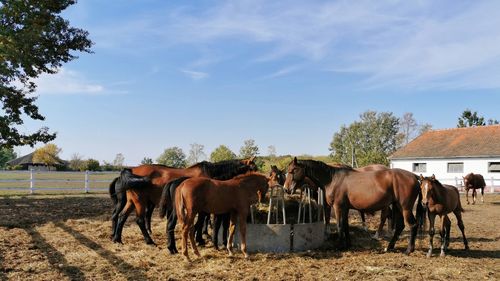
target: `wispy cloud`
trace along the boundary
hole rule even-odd
[[[38,85],[36,93],[44,95],[57,94],[61,95],[82,94],[89,94],[93,95],[105,93],[106,91],[105,87],[101,84],[90,82],[80,73],[62,67],[57,74],[44,74],[37,79],[35,83]]]
[[[205,9],[184,8],[165,13],[156,12],[150,17],[141,17],[119,26],[120,32],[103,32],[107,37],[104,44],[111,46],[127,45],[132,42],[143,42],[142,37],[158,48],[170,48],[179,44],[194,49],[204,48],[204,54],[201,59],[191,58],[194,65],[215,64],[220,61],[216,57],[221,54],[244,63],[266,63],[270,61],[292,64],[306,63],[318,69],[331,69],[338,72],[362,74],[364,87],[441,88],[449,89],[464,88],[500,88],[500,18],[496,15],[500,8],[500,1],[479,1],[467,2],[422,0],[409,3],[396,1],[339,1],[333,2],[303,1],[272,2],[261,0],[243,0],[239,1],[221,1]],[[195,79],[207,78],[208,74],[203,72],[183,70],[185,74]],[[298,70],[284,68],[268,77],[277,77]],[[240,54],[234,44],[248,46],[251,51]]]
[[[282,68],[273,73],[270,74],[264,77],[264,79],[270,79],[279,77],[284,76],[297,71],[300,69],[300,66],[296,65],[292,65],[294,66],[290,66]]]
[[[204,79],[210,76],[209,75],[209,74],[204,72],[188,70],[182,70],[180,71],[189,77],[194,80],[199,80]]]

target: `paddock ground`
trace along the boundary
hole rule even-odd
[[[170,256],[165,249],[165,222],[155,216],[153,223],[153,238],[159,247],[145,245],[133,217],[129,218],[123,234],[124,245],[113,244],[109,239],[110,225],[111,201],[105,194],[90,195],[45,195],[0,197],[0,280],[218,280],[436,280],[500,280],[500,194],[487,194],[484,204],[464,205],[466,211],[463,215],[471,250],[464,251],[459,230],[453,216],[452,223],[450,251],[446,257],[440,258],[437,248],[432,258],[426,258],[428,238],[417,240],[417,251],[408,257],[402,253],[407,245],[407,238],[403,236],[396,245],[396,253],[382,253],[387,241],[378,241],[370,238],[379,219],[378,215],[368,218],[370,233],[361,230],[358,215],[353,212],[350,217],[354,248],[342,253],[334,249],[334,242],[328,241],[320,250],[290,254],[254,254],[246,261],[238,251],[234,257],[228,257],[225,251],[216,252],[210,245],[201,249],[203,259],[196,259],[190,264],[180,256]],[[435,239],[435,246],[438,247],[439,239]]]

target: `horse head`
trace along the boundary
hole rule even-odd
[[[434,185],[436,183],[436,179],[434,174],[430,177],[424,177],[420,174],[420,185],[422,196],[422,204],[425,208],[427,206],[429,198],[432,196]]]
[[[270,186],[279,185],[284,185],[286,178],[284,171],[280,170],[276,165],[272,165],[271,168],[270,175],[269,173],[270,182]]]
[[[288,165],[287,169],[286,180],[285,178],[284,188],[288,193],[292,193],[295,190],[296,186],[301,186],[306,176],[305,168],[303,165],[299,164],[296,157],[295,157],[292,162]]]

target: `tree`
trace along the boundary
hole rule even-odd
[[[69,168],[72,170],[79,171],[83,171],[85,170],[87,165],[85,160],[83,160],[83,157],[77,153],[74,153],[71,157],[70,161],[69,162]]]
[[[206,158],[206,154],[204,152],[204,146],[200,144],[196,143],[194,143],[190,145],[191,147],[189,153],[189,155],[187,161],[190,165],[197,163]]]
[[[417,122],[413,116],[413,113],[407,112],[399,120],[400,127],[400,132],[402,135],[402,146],[403,146],[409,143],[415,136],[418,126]]]
[[[492,118],[488,119],[487,124],[490,125],[495,125],[500,124],[500,122],[498,120],[494,119],[490,119]]]
[[[91,158],[89,158],[86,162],[86,170],[91,171],[99,171],[100,169],[100,165],[99,161]]]
[[[177,147],[171,147],[166,149],[165,149],[163,153],[156,159],[157,163],[169,166],[178,168],[182,168],[186,166],[186,157],[184,153],[181,148]]]
[[[62,150],[54,144],[50,143],[43,147],[36,150],[35,150],[32,161],[35,163],[43,163],[50,166],[54,166],[58,164],[60,164],[59,154]]]
[[[17,156],[12,147],[2,147],[0,150],[0,169],[4,169],[6,168],[6,164],[7,162],[16,158],[17,158]]]
[[[227,146],[223,145],[221,145],[215,149],[210,155],[210,161],[213,162],[220,162],[220,161],[236,159],[236,154],[230,150]]]
[[[244,141],[244,145],[240,148],[240,157],[246,159],[246,158],[250,158],[259,154],[259,149],[257,145],[255,145],[255,141],[253,139],[249,139]]]
[[[420,125],[419,130],[419,135],[421,135],[431,130],[432,130],[432,125],[428,123],[423,123],[425,124]]]
[[[483,126],[487,124],[484,121],[484,117],[478,115],[476,111],[472,112],[470,109],[466,109],[458,119],[458,123],[457,127],[466,127],[479,126]]]
[[[360,115],[360,121],[356,121],[348,126],[343,125],[339,132],[335,133],[329,149],[333,160],[337,162],[351,164],[351,160],[353,155],[353,150],[358,165],[361,166],[378,163],[387,165],[388,161],[387,157],[397,148],[397,136],[399,128],[399,119],[390,112],[386,112],[378,113],[374,111],[367,111]]]
[[[276,149],[274,145],[269,145],[268,148],[268,156],[272,158],[275,158],[276,156]]]
[[[146,157],[145,156],[141,162],[141,164],[153,164],[153,160],[150,158]]]
[[[113,161],[113,166],[117,169],[119,170],[123,168],[125,159],[122,153],[118,153]]]
[[[70,52],[77,51],[91,53],[90,48],[93,43],[89,40],[87,31],[70,26],[68,21],[61,17],[60,13],[68,7],[76,2],[76,0],[22,0],[2,0],[0,7],[0,100],[2,104],[0,119],[0,146],[17,146],[28,145],[32,146],[38,142],[47,143],[56,137],[56,133],[49,133],[48,127],[43,127],[32,133],[19,132],[18,127],[24,123],[22,119],[24,114],[34,120],[45,120],[44,116],[39,113],[37,105],[35,104],[37,97],[33,95],[36,90],[36,85],[33,81],[43,73],[50,74],[56,73],[63,64],[78,57]]]

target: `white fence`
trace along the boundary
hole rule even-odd
[[[0,191],[25,191],[33,195],[37,191],[72,191],[88,193],[91,192],[103,192],[108,190],[108,186],[112,179],[118,176],[120,172],[95,172],[91,171],[79,172],[47,171],[32,170],[28,171],[0,171]]]

